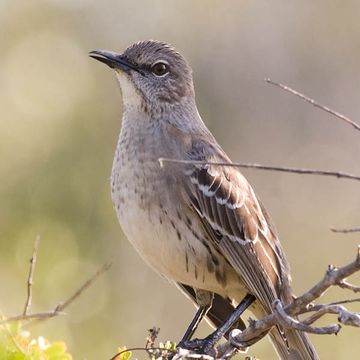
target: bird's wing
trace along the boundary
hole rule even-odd
[[[185,172],[185,184],[186,194],[193,209],[198,214],[211,238],[219,250],[234,268],[240,276],[251,293],[260,301],[266,312],[270,312],[273,301],[278,298],[286,302],[290,301],[290,277],[287,262],[276,234],[268,215],[249,184],[236,168],[205,165],[203,166],[189,166]],[[215,161],[230,161],[222,151],[216,148],[212,156],[200,156],[200,160]],[[199,151],[194,151],[197,155],[196,160],[199,160]]]

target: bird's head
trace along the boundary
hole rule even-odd
[[[150,40],[138,42],[130,46],[121,54],[108,51],[99,50],[90,52],[90,56],[114,69],[120,84],[123,96],[123,102],[125,107],[137,106],[141,104],[149,108],[158,107],[162,107],[179,103],[183,103],[187,99],[193,99],[194,93],[192,75],[191,69],[184,57],[168,44],[157,41]]]

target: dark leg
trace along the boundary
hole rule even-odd
[[[200,306],[185,333],[178,345],[180,347],[186,347],[186,343],[190,340],[197,328],[200,323],[210,309],[211,308],[211,304],[204,306]]]
[[[256,299],[252,294],[248,294],[239,304],[234,311],[226,321],[216,330],[214,332],[204,339],[196,339],[186,342],[183,347],[193,349],[198,349],[201,354],[206,354],[210,352],[213,348],[216,343],[221,339],[232,326],[239,319],[242,314]]]
[[[256,299],[253,295],[247,294],[245,298],[241,301],[229,318],[228,320],[224,322],[221,326],[206,338],[205,337],[205,342],[201,349],[205,354],[211,350],[214,346],[226,333],[239,318],[243,313]]]

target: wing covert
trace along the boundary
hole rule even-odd
[[[238,170],[230,167],[201,166],[193,167],[191,171],[187,171],[187,186],[189,198],[192,206],[201,218],[205,228],[220,251],[236,270],[248,288],[260,301],[267,311],[271,311],[271,305],[276,298],[287,301],[288,297],[286,289],[290,291],[287,267],[287,263],[280,244],[267,213],[257,198],[252,188]]]

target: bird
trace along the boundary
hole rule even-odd
[[[210,344],[234,327],[245,328],[238,311],[241,304],[259,318],[271,313],[274,301],[279,300],[285,305],[293,301],[294,295],[291,289],[291,279],[289,265],[270,216],[247,180],[236,167],[226,166],[232,162],[203,121],[197,108],[191,67],[185,58],[172,45],[156,40],[143,40],[130,45],[123,53],[101,50],[93,50],[88,55],[114,69],[121,91],[123,109],[122,124],[111,173],[111,197],[119,221],[124,233],[141,257],[151,268],[174,284],[198,305],[198,310],[180,344],[191,344],[191,338],[199,322],[205,317],[217,328],[222,330],[210,337]],[[319,356],[305,333],[292,329],[283,329],[279,326],[269,330],[270,339],[280,359],[285,360],[316,360]],[[159,167],[159,159],[164,157],[185,162],[167,162],[163,167]],[[222,167],[215,163],[226,163]]]

